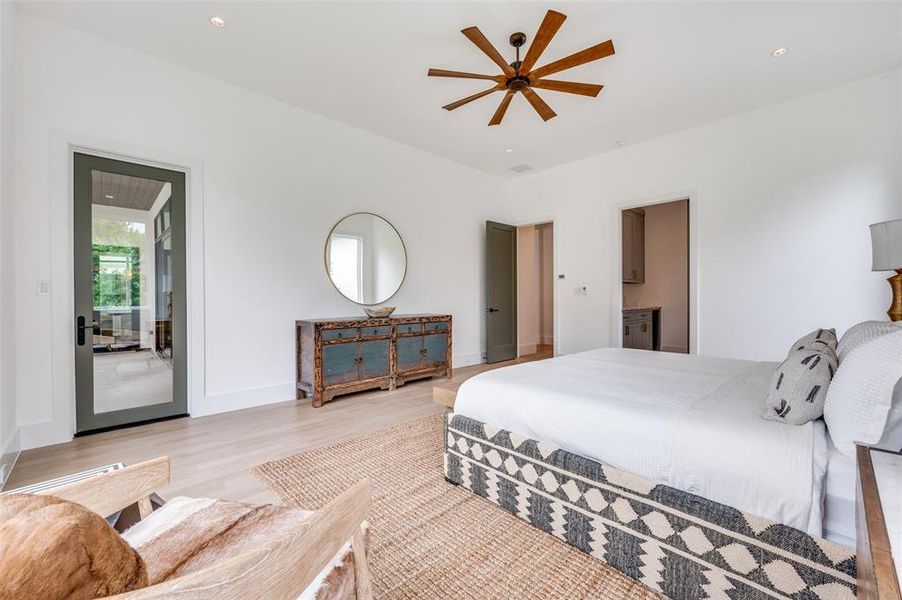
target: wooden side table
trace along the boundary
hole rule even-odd
[[[858,445],[857,450],[858,477],[856,499],[857,569],[858,597],[867,600],[902,600],[899,582],[902,563],[902,455]]]

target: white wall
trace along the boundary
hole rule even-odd
[[[456,366],[478,362],[482,345],[482,231],[505,187],[502,180],[269,99],[176,66],[25,15],[19,17],[16,108],[17,112],[17,319],[21,330],[18,378],[19,412],[25,446],[49,441],[40,434],[60,425],[72,398],[53,397],[51,382],[57,368],[51,361],[50,299],[34,297],[34,280],[50,276],[52,259],[48,223],[50,217],[51,139],[56,131],[74,132],[203,161],[205,374],[204,410],[293,399],[294,319],[361,314],[361,308],[343,299],[328,281],[323,266],[323,245],[330,228],[345,214],[358,211],[378,212],[396,226],[409,252],[406,284],[392,300],[401,312],[449,312],[455,319],[454,349]]]
[[[554,249],[553,224],[547,223],[537,226],[537,233],[540,250],[540,310],[539,343],[547,345],[554,345],[554,262],[553,253]]]
[[[507,222],[554,218],[558,271],[567,275],[560,292],[560,351],[571,352],[617,344],[619,302],[618,206],[646,201],[691,197],[692,229],[690,236],[697,244],[698,351],[703,354],[755,359],[780,360],[794,339],[817,326],[837,327],[840,331],[865,318],[883,319],[890,299],[884,273],[870,273],[869,223],[902,217],[902,79],[896,70],[517,179],[508,187]],[[576,295],[575,287],[587,284],[589,295]]]
[[[541,295],[540,273],[541,259],[538,229],[534,226],[530,225],[517,228],[517,320],[518,354],[522,355],[535,353],[541,330]]]
[[[19,444],[18,439],[16,391],[16,331],[14,287],[14,208],[13,204],[14,142],[13,96],[14,92],[14,58],[17,15],[13,4],[8,2],[0,2],[0,465],[4,465],[7,475],[16,456]],[[4,481],[0,478],[0,487]]]

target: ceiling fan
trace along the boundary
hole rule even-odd
[[[525,44],[527,37],[523,32],[512,33],[508,42],[516,49],[516,60],[509,64],[476,26],[469,27],[460,31],[502,69],[503,75],[486,75],[430,68],[427,76],[488,80],[495,81],[496,86],[442,107],[450,111],[470,102],[498,91],[506,90],[505,95],[490,121],[489,126],[500,124],[514,95],[520,91],[545,122],[557,115],[535,91],[535,88],[595,97],[601,92],[603,85],[544,79],[549,75],[613,55],[615,51],[611,39],[538,68],[533,68],[541,55],[564,22],[566,15],[552,10],[548,10],[524,58],[520,61],[520,48]]]

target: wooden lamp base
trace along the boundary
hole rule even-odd
[[[893,297],[891,307],[887,313],[891,321],[895,322],[902,320],[902,269],[897,269],[895,275],[887,279],[893,291]]]

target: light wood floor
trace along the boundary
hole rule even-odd
[[[444,409],[431,401],[432,383],[446,380],[426,380],[407,384],[392,392],[378,391],[347,395],[314,410],[308,400],[286,402],[199,418],[184,418],[77,438],[70,442],[23,452],[11,474],[5,490],[98,466],[121,461],[130,464],[168,454],[172,460],[172,483],[160,493],[165,499],[176,496],[211,497],[256,503],[277,502],[276,498],[259,482],[249,475],[250,469],[260,463],[331,443],[354,435],[405,421],[438,413]],[[510,362],[454,369],[452,381],[461,382],[481,372],[519,362],[549,358],[552,353],[550,347],[540,347],[539,352]]]

